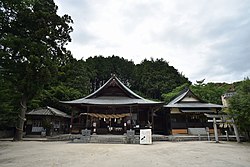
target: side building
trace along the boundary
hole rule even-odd
[[[46,135],[55,135],[59,134],[68,133],[69,131],[69,125],[71,116],[70,116],[63,112],[57,109],[47,106],[48,107],[38,108],[31,111],[26,114],[27,119],[25,127],[26,133],[28,135],[40,135],[42,131],[43,132],[46,132]]]
[[[221,105],[209,103],[208,103],[196,96],[190,89],[186,89],[175,98],[166,105],[163,106],[167,109],[165,110],[170,112],[171,122],[171,131],[173,135],[178,134],[189,134],[206,133],[206,129],[210,128],[210,133],[213,133],[213,124],[207,122],[207,118],[204,114],[218,114],[221,110],[224,107]]]

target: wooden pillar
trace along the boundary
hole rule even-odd
[[[152,107],[151,111],[151,115],[152,113],[151,118],[151,126],[152,132],[151,132],[153,135],[154,127],[154,111]]]
[[[130,106],[130,131],[132,128],[132,106]]]
[[[149,117],[150,119],[150,110],[148,110],[147,115],[148,119],[147,117],[147,125],[146,123],[147,127],[150,122],[149,119],[150,121]]]
[[[87,125],[88,118],[88,115],[90,106],[87,106],[87,110],[86,121],[86,129],[87,131],[87,127],[88,123]]]
[[[81,116],[82,115],[77,116],[79,117],[78,119],[78,123],[80,126],[81,118],[80,120]]]
[[[139,123],[139,128],[141,128],[140,114],[138,108],[138,106],[136,106],[137,117],[138,125]]]
[[[48,135],[52,136],[53,135],[54,125],[53,127],[54,123],[54,119],[52,118],[55,116],[50,116],[48,117],[50,124],[50,134]]]
[[[216,143],[219,143],[218,134],[216,120],[216,118],[213,118],[213,122],[214,130],[215,139]]]
[[[72,133],[73,126],[73,122],[74,116],[73,111],[71,112],[71,116],[70,129],[70,133]]]
[[[185,114],[185,123],[187,131],[188,133],[188,116],[186,112]],[[190,115],[189,114],[189,116],[190,116]]]

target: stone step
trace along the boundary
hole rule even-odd
[[[123,136],[106,136],[108,137],[104,136],[91,136],[90,143],[112,143],[121,144],[125,143],[126,138]]]

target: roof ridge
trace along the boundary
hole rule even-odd
[[[122,80],[119,80],[115,75],[114,77],[122,86],[124,88],[130,93],[134,96],[140,99],[144,99],[144,98],[140,96],[130,89],[125,85],[120,81]]]
[[[184,97],[190,89],[189,88],[185,88],[181,91],[179,92],[181,93],[177,93],[179,94],[172,98],[172,100],[167,104],[173,104],[177,102],[182,99],[183,95]]]
[[[50,113],[51,111],[53,115],[59,115],[57,114],[64,116],[70,117],[68,114],[62,111],[52,107],[48,106],[47,107],[50,111]],[[56,112],[57,112],[57,113],[56,114]]]
[[[130,93],[130,94],[136,98],[143,99],[145,99],[134,92],[125,85],[123,83],[118,77],[115,76],[117,75],[112,75],[110,79],[108,81],[95,91],[89,95],[81,99],[88,99],[92,97],[103,89],[104,89],[106,85],[107,85],[114,79],[120,84],[123,89],[126,89],[124,90]]]
[[[94,105],[92,104],[102,105],[106,104],[113,105],[126,105],[145,104],[162,104],[162,102],[157,102],[152,100],[146,99],[138,95],[126,86],[124,85],[122,81],[117,78],[116,76],[112,76],[106,83],[97,90],[89,95],[83,98],[78,99],[69,101],[60,101],[61,103],[68,104],[83,104],[90,105],[88,104]],[[116,83],[120,90],[121,89],[127,95],[121,97],[126,97],[129,99],[125,100],[106,100],[102,101],[97,97],[104,97],[102,96],[98,96],[98,93],[106,86],[113,81],[114,79]]]
[[[87,99],[91,97],[97,93],[105,87],[115,76],[112,76],[108,81],[95,91],[92,93],[83,98],[80,99]]]

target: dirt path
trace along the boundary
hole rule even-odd
[[[211,167],[218,166],[236,167],[243,166],[250,167],[250,144],[248,143],[239,144],[231,142],[223,142],[218,144],[210,142],[156,142],[152,145],[136,145],[114,144],[81,144],[62,142],[0,142],[0,166],[3,167],[60,167],[84,167],[82,166],[90,167],[94,166],[109,167],[129,167],[138,166],[149,167],[160,166],[164,167],[173,166],[190,166],[194,167],[207,166]]]

